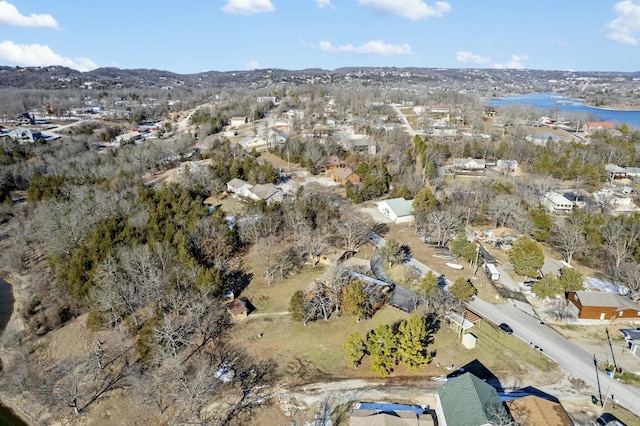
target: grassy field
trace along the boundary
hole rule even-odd
[[[271,357],[278,362],[280,372],[287,383],[296,384],[345,378],[379,378],[369,372],[369,361],[366,356],[358,369],[349,366],[342,350],[342,345],[349,333],[358,332],[364,336],[372,329],[381,324],[394,324],[408,317],[407,314],[385,306],[370,319],[357,322],[350,315],[333,316],[327,321],[321,320],[304,325],[292,322],[287,315],[256,315],[238,324],[234,330],[234,340],[243,346],[256,358]],[[471,330],[478,339],[476,349],[464,349],[456,332],[443,323],[433,337],[433,341],[428,348],[436,355],[426,368],[413,372],[399,365],[390,377],[427,377],[445,375],[450,372],[445,367],[452,365],[460,367],[477,360],[499,378],[505,378],[507,382],[529,380],[533,377],[543,377],[553,383],[558,372],[557,367],[541,354],[516,338],[501,332],[487,323],[479,323]]]

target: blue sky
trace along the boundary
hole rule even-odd
[[[63,65],[84,71],[100,67],[153,68],[187,74],[205,71],[227,71],[267,68],[299,69],[310,68],[334,69],[349,66],[475,68],[517,68],[588,71],[640,71],[640,0],[446,0],[195,0],[123,0],[98,1],[0,0],[0,65],[20,66]]]

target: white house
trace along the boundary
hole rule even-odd
[[[238,127],[248,123],[248,117],[244,116],[245,117],[231,117],[230,120],[230,127]]]
[[[454,168],[461,170],[468,170],[472,171],[479,170],[484,170],[486,167],[486,159],[460,158],[453,158],[453,164]]]
[[[574,207],[574,203],[566,198],[561,194],[552,191],[544,194],[541,200],[541,202],[550,212],[555,213],[567,213],[571,212]]]
[[[273,202],[282,202],[284,194],[282,190],[276,187],[275,185],[269,183],[267,184],[258,184],[254,186],[250,189],[250,193],[249,198],[258,201],[264,201],[268,204],[271,204]]]
[[[396,223],[405,223],[414,221],[413,210],[413,200],[407,200],[403,198],[393,198],[395,199],[384,200],[378,203],[378,210],[387,217]]]
[[[241,179],[235,178],[226,183],[228,192],[245,197],[250,197],[251,193],[252,185]]]

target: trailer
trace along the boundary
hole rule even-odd
[[[485,266],[485,270],[490,280],[495,281],[496,281],[500,279],[500,274],[497,268],[494,264],[490,263],[486,263]]]

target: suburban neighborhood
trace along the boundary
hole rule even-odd
[[[387,88],[386,75],[365,70],[331,78],[309,75],[292,84],[287,78],[261,87],[265,76],[256,71],[256,87],[203,88],[197,97],[173,88],[169,97],[166,76],[155,93],[139,96],[120,89],[98,95],[84,83],[55,114],[35,102],[25,111],[4,109],[1,122],[4,269],[13,294],[13,315],[4,327],[2,402],[35,425],[62,419],[68,424],[115,424],[121,411],[156,424],[392,425],[551,425],[638,424],[640,417],[640,237],[638,129],[628,125],[554,111],[490,106],[478,93],[454,92],[428,85],[419,91]],[[19,397],[40,408],[32,413],[19,411]]]

